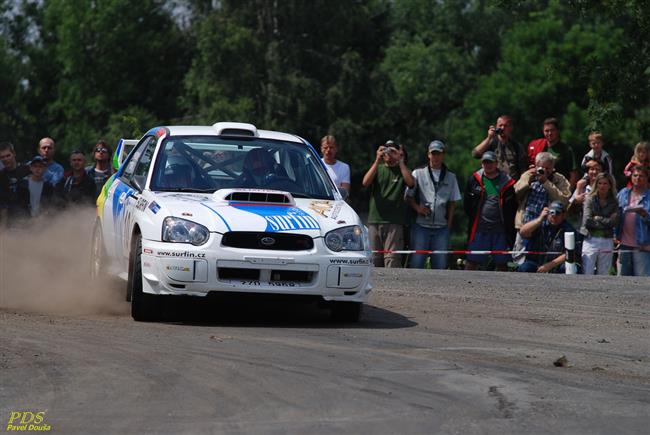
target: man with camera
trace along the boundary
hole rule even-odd
[[[559,201],[566,205],[571,195],[569,182],[563,175],[554,171],[555,158],[550,152],[540,152],[535,157],[535,166],[524,172],[514,187],[519,205],[515,219],[515,228],[519,231],[523,225],[539,216],[546,205],[553,201]],[[513,249],[517,251],[524,248],[523,240],[518,232]],[[522,256],[514,253],[513,258],[518,261]]]
[[[443,141],[435,140],[429,144],[427,156],[428,164],[414,170],[412,174],[416,184],[415,188],[407,188],[405,195],[405,202],[418,214],[411,229],[411,249],[418,250],[434,250],[443,251],[448,249],[450,232],[453,224],[453,216],[457,201],[462,199],[455,174],[449,170],[444,163],[445,147]],[[447,261],[447,254],[429,254],[431,269],[446,269]],[[415,254],[411,257],[410,268],[424,268],[426,256],[422,254]]]
[[[548,253],[550,254],[527,254],[524,262],[518,266],[517,271],[521,272],[544,273],[565,273],[565,257],[564,234],[570,232],[577,234],[575,230],[566,220],[566,209],[563,203],[559,201],[553,201],[548,207],[544,207],[541,213],[538,217],[523,225],[520,231],[521,236],[527,240],[528,250]]]
[[[404,153],[401,146],[390,140],[377,148],[375,159],[372,165],[364,176],[362,182],[363,187],[371,189],[368,223],[371,248],[376,251],[394,251],[404,249],[404,227],[407,223],[405,203],[403,198],[405,187],[414,187],[415,183],[410,171],[404,161]],[[401,268],[401,255],[390,252],[384,253],[373,253],[373,262],[376,267]]]
[[[516,228],[520,228],[522,224],[527,222],[538,216],[545,205],[556,200],[567,203],[571,195],[569,183],[565,176],[555,171],[555,156],[549,152],[541,152],[536,155],[535,160],[535,166],[525,171],[515,185],[515,190],[519,204],[519,207],[516,219]],[[543,202],[542,206],[538,202]]]
[[[528,167],[527,156],[526,151],[523,146],[511,138],[512,132],[514,128],[512,118],[507,115],[502,115],[497,120],[496,125],[490,125],[488,129],[486,138],[482,141],[473,149],[472,154],[474,158],[481,158],[486,151],[492,151],[496,154],[497,160],[497,166],[500,171],[509,175],[512,179],[517,180]]]

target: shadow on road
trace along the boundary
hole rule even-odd
[[[386,329],[407,328],[417,326],[417,323],[395,312],[369,305],[364,305],[361,319],[357,324],[331,320],[329,308],[310,298],[298,298],[266,297],[259,295],[221,295],[204,298],[177,297],[165,301],[162,322],[179,323],[201,326],[209,326],[222,325],[246,327],[268,326],[294,328],[363,328]]]

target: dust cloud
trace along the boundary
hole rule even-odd
[[[123,314],[128,312],[128,306],[124,299],[124,284],[119,281],[108,280],[94,281],[90,279],[90,265],[92,232],[96,214],[93,208],[79,208],[72,210],[66,210],[52,217],[42,218],[34,222],[24,229],[0,229],[0,309],[11,309],[42,313],[65,314]]]

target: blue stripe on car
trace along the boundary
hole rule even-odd
[[[223,222],[226,226],[229,232],[230,230],[231,232],[231,228],[229,225],[226,221],[221,214],[220,214],[215,210],[209,206],[204,203],[201,203],[201,206],[202,205],[215,213]]]

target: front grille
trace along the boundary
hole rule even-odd
[[[312,249],[314,245],[311,237],[299,234],[290,234],[263,232],[228,232],[223,235],[222,241],[222,245],[230,247],[248,249],[280,250],[287,251],[300,251]]]
[[[314,272],[309,271],[287,270],[271,270],[268,278],[270,283],[277,282],[311,283],[314,278]],[[218,279],[223,281],[232,280],[258,281],[262,278],[260,269],[240,268],[218,267]]]
[[[260,269],[233,268],[229,268],[221,267],[218,270],[218,276],[220,280],[230,280],[234,279],[249,280],[259,280],[260,276]]]

